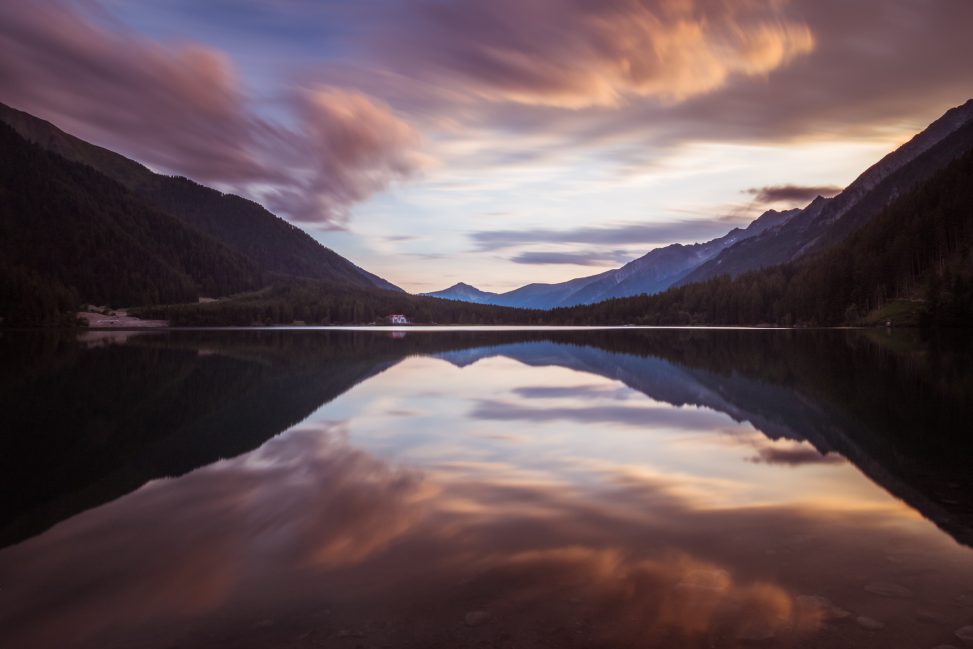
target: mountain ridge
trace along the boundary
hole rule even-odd
[[[118,182],[147,204],[192,226],[253,261],[263,272],[344,283],[360,287],[402,291],[399,287],[361,268],[318,242],[304,231],[270,212],[257,203],[239,196],[223,193],[186,178],[155,173],[143,165],[111,150],[89,143],[40,118],[0,103],[0,122],[7,124],[26,140],[65,159],[85,165]]]
[[[447,288],[439,291],[424,293],[419,293],[418,296],[429,297],[480,304],[492,304],[491,300],[499,296],[499,294],[491,292],[483,291],[474,286],[463,282],[459,282]]]
[[[763,213],[744,228],[734,228],[725,235],[702,243],[686,244],[676,243],[651,250],[644,255],[616,269],[559,283],[532,283],[504,293],[487,292],[462,282],[443,290],[420,294],[426,296],[519,308],[546,309],[591,304],[611,298],[629,297],[645,293],[656,293],[668,288],[705,260],[711,258],[727,247],[741,240],[757,236],[770,229],[781,227],[797,214],[799,210],[776,211],[772,209]],[[463,299],[468,292],[456,287],[468,287],[474,290],[476,299]]]
[[[926,181],[973,148],[973,98],[948,110],[917,134],[870,166],[837,195],[830,198],[818,196],[804,207],[782,211],[768,210],[743,229],[733,229],[724,236],[706,242],[687,244],[676,243],[654,249],[619,268],[593,275],[550,284],[529,284],[490,298],[495,305],[549,310],[555,308],[588,305],[608,299],[657,294],[668,289],[711,280],[722,275],[733,277],[752,271],[788,263],[819,253],[842,242],[900,197]],[[437,298],[440,292],[427,293]]]
[[[841,192],[832,198],[817,197],[789,224],[776,232],[729,247],[714,258],[699,266],[675,285],[683,285],[711,279],[724,273],[734,277],[745,272],[793,261],[807,254],[838,243],[871,219],[896,198],[929,178],[952,161],[973,147],[973,134],[968,128],[973,122],[973,99],[949,110],[916,135],[869,167]]]

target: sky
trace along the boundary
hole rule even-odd
[[[818,194],[830,195],[948,109],[973,97],[973,2],[962,0],[233,0],[142,2],[134,0],[39,0],[0,4],[0,100],[149,166],[255,199],[357,264],[413,292],[433,291],[463,280],[485,290],[505,291],[532,282],[557,282],[617,267],[657,246],[708,240],[750,221],[765,210],[803,206]]]

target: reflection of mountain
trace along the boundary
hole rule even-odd
[[[973,374],[967,348],[896,340],[885,343],[857,333],[741,331],[436,332],[394,339],[382,334],[326,331],[250,332],[177,332],[136,336],[125,343],[85,349],[73,340],[13,334],[0,338],[0,430],[0,473],[3,477],[1,544],[23,539],[79,511],[119,497],[152,479],[176,474],[251,450],[360,382],[413,354],[435,355],[462,367],[497,354],[534,366],[555,365],[616,380],[661,402],[707,408],[750,423],[770,437],[808,440],[821,452],[838,451],[876,481],[965,543],[973,545],[973,513],[969,506],[969,460],[973,441],[962,433],[973,415]]]
[[[0,387],[3,437],[0,464],[6,484],[2,490],[3,525],[0,543],[8,543],[32,534],[76,512],[109,501],[155,478],[179,475],[203,465],[257,448],[272,436],[302,420],[320,406],[401,359],[400,344],[393,355],[384,349],[389,340],[369,340],[368,344],[358,337],[330,338],[266,332],[233,335],[139,336],[122,345],[110,345],[84,350],[72,341],[53,341],[9,335],[3,338],[4,375]],[[39,354],[29,351],[47,345]]]
[[[6,333],[0,340],[0,498],[0,546],[28,537],[71,515],[129,493],[149,480],[176,475],[257,448],[271,437],[300,422],[320,406],[410,355],[482,344],[484,335],[466,333],[393,339],[383,334],[317,331],[289,332],[252,330],[235,332],[178,332],[134,335],[125,343],[86,348],[73,339],[38,333]],[[506,342],[520,334],[490,334],[490,338]]]
[[[505,356],[533,366],[555,365],[616,380],[654,399],[677,406],[698,406],[725,413],[737,421],[746,421],[772,439],[783,438],[808,441],[821,453],[837,452],[852,462],[869,477],[967,545],[973,545],[973,508],[969,496],[973,440],[961,432],[973,416],[973,404],[968,397],[973,379],[966,347],[949,340],[946,350],[915,341],[898,351],[856,332],[654,331],[597,337],[591,346],[558,344],[568,341],[513,344],[439,354],[442,358],[463,367],[489,356]]]
[[[566,345],[551,341],[509,344],[495,347],[447,352],[437,355],[461,367],[491,356],[504,356],[532,366],[554,365],[615,380],[654,399],[676,406],[697,406],[724,413],[738,421],[748,421],[770,437],[777,438],[804,439],[803,435],[794,427],[800,416],[807,417],[806,406],[794,393],[779,386],[734,375],[730,380],[707,370],[687,367],[656,356],[643,356],[626,352],[616,352],[597,347]]]

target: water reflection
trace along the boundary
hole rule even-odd
[[[149,335],[92,348],[65,340],[8,344],[0,388],[5,435],[5,481],[8,539],[67,520],[0,553],[0,647],[186,646],[734,646],[758,642],[781,646],[932,646],[946,641],[973,616],[973,553],[915,514],[921,511],[960,540],[970,538],[965,493],[970,444],[954,427],[971,409],[963,348],[940,349],[911,340],[879,341],[844,334],[725,332],[435,334],[394,339],[367,334],[246,332]],[[891,400],[875,412],[878,393]]]

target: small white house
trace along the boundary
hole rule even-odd
[[[409,323],[407,317],[401,314],[392,314],[388,316],[389,320],[392,325],[405,325]]]

